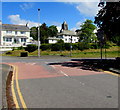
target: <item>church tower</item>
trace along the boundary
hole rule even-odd
[[[68,30],[68,25],[65,20],[62,25],[62,30]]]

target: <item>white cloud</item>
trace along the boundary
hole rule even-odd
[[[98,13],[98,9],[99,11],[100,7],[98,7],[98,5],[100,1],[98,0],[83,0],[85,1],[81,0],[54,0],[58,2],[62,2],[72,5],[74,5],[77,10],[82,14],[89,17],[94,16]]]
[[[26,25],[27,22],[29,26],[29,27],[38,26],[38,24],[39,23],[28,20],[25,20],[20,18],[20,15],[11,15],[7,17],[9,18],[11,23],[14,24],[22,25]]]
[[[97,11],[101,8],[98,7],[98,2],[80,2],[82,3],[78,3],[76,6],[76,9],[82,14],[86,15],[87,16],[94,16],[99,12]]]
[[[22,3],[24,4],[20,5],[20,8],[25,11],[33,7],[34,5],[34,3]]]
[[[79,2],[99,2],[99,0],[83,0],[85,1],[81,0],[55,0],[53,1],[62,2],[74,2],[72,3]]]
[[[75,30],[80,29],[80,25],[83,24],[82,21],[79,21],[75,24],[77,25],[69,30],[73,31],[77,31]]]

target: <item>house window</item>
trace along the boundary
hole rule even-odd
[[[26,42],[26,38],[21,38],[21,42]]]
[[[67,41],[67,39],[64,40]]]
[[[12,33],[12,31],[6,31],[6,33]]]
[[[3,41],[5,41],[5,37],[3,37]]]
[[[25,34],[27,32],[21,31],[21,34]]]
[[[76,39],[73,40],[76,41]]]
[[[15,35],[17,35],[17,31],[15,31]]]
[[[5,41],[8,42],[12,42],[12,38],[6,38]]]

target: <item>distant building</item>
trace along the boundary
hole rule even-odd
[[[1,29],[0,36],[0,45],[10,46],[19,45],[17,46],[22,46],[26,45],[27,42],[30,42],[30,30],[27,26],[27,24],[25,25],[20,25],[6,24],[2,24],[1,22],[2,31]]]
[[[56,35],[58,36],[53,37],[49,37],[48,40],[49,43],[55,43],[59,40],[61,39],[66,43],[72,43],[70,42],[74,43],[78,42],[79,38],[77,35],[77,32],[72,31],[68,30],[68,24],[66,22],[62,22],[64,23],[62,24],[60,32]]]

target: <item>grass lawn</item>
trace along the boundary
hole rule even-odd
[[[100,58],[100,49],[88,49],[83,51],[77,50],[73,50],[72,53],[72,57],[77,58]],[[117,46],[113,46],[115,47],[112,47],[108,49],[106,49],[106,57],[109,58],[119,57],[120,53],[120,47]],[[41,51],[41,55],[61,55],[68,56],[70,55],[70,51],[51,51],[47,50],[49,51]],[[20,53],[25,51],[23,50],[16,50],[12,51],[9,51],[1,55],[6,56],[20,56]],[[37,50],[35,51],[27,54],[30,56],[37,56],[38,52]],[[103,49],[103,59],[105,56],[105,49]]]

